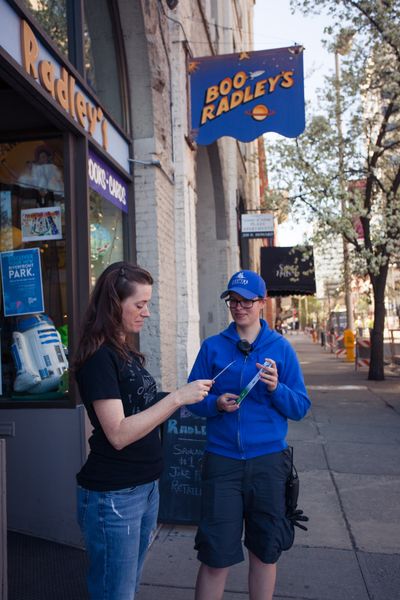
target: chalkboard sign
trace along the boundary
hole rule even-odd
[[[206,419],[192,415],[186,408],[182,407],[172,415],[164,425],[163,436],[164,464],[164,471],[160,479],[160,507],[158,519],[161,523],[198,524],[200,516],[201,490],[201,463],[206,441]]]

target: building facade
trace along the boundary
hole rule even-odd
[[[148,359],[147,364],[162,390],[171,390],[184,383],[202,339],[220,330],[228,321],[227,310],[218,297],[232,271],[242,268],[259,268],[259,240],[239,240],[239,213],[260,207],[256,142],[243,144],[226,137],[208,146],[196,146],[191,137],[189,92],[187,64],[194,57],[252,50],[252,0],[227,0],[224,4],[205,0],[172,2],[165,0],[0,0],[0,188],[1,218],[0,251],[2,270],[0,433],[7,441],[8,524],[11,529],[79,546],[80,536],[75,520],[75,474],[85,459],[90,431],[73,379],[67,376],[91,288],[104,268],[115,260],[128,259],[148,269],[155,279],[150,319],[138,341]],[[33,341],[43,325],[54,332],[53,354],[43,381],[38,364],[42,358]],[[50,384],[51,360],[57,362],[58,385]],[[18,356],[22,361],[23,375],[16,387]]]

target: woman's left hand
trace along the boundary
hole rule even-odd
[[[269,392],[273,392],[277,388],[278,382],[278,373],[275,361],[271,360],[273,359],[265,358],[271,363],[271,367],[267,367],[260,363],[256,363],[257,369],[262,369],[261,374],[260,381],[266,384]]]

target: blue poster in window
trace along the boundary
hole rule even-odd
[[[5,317],[16,316],[44,312],[44,306],[42,282],[40,255],[39,247],[0,253],[3,300],[3,309]]]
[[[208,145],[223,136],[230,136],[243,142],[250,142],[268,131],[275,132],[287,137],[296,137],[304,131],[305,125],[304,83],[303,66],[303,46],[294,46],[268,50],[243,52],[235,54],[202,57],[189,59],[188,68],[190,78],[192,137],[199,145]]]

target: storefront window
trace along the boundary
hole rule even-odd
[[[127,210],[127,186],[120,176],[94,151],[89,150],[88,172],[90,191],[90,220],[89,225],[90,233],[91,283],[93,287],[101,272],[111,263],[122,260],[124,255],[123,240],[123,215]]]
[[[0,224],[1,306],[0,316],[1,344],[0,400],[38,400],[63,398],[67,390],[68,356],[68,318],[67,295],[64,186],[63,173],[63,144],[60,138],[0,144]]]
[[[63,54],[68,57],[67,15],[66,0],[23,0],[24,5],[32,12],[34,16],[58,47]]]
[[[84,26],[84,55],[86,77],[88,84],[92,87],[104,106],[110,113],[119,125],[123,126],[122,107],[119,64],[117,58],[114,31],[108,0],[84,0],[85,21]]]
[[[117,261],[123,260],[123,248],[122,213],[119,209],[105,199],[98,193],[94,190],[90,190],[90,248],[91,270],[91,283],[93,287],[97,279],[104,269],[110,264]]]

